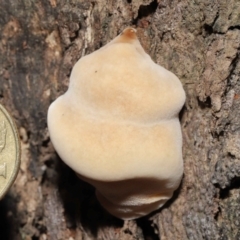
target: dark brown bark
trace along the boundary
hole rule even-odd
[[[64,239],[128,239],[198,239],[240,239],[240,110],[240,60],[239,56],[240,46],[240,7],[239,0],[140,0],[118,0],[114,1],[100,0],[93,1],[75,0],[0,0],[0,102],[11,112],[19,128],[22,146],[22,160],[20,172],[14,185],[0,204],[0,239]],[[187,94],[187,101],[181,113],[181,119],[184,142],[183,146],[185,169],[182,184],[172,200],[158,212],[139,220],[123,222],[111,216],[100,207],[95,197],[93,188],[80,180],[74,174],[57,156],[50,141],[46,123],[46,115],[49,104],[66,90],[72,66],[82,56],[92,52],[112,39],[127,26],[135,26],[143,46],[154,60],[176,74],[182,82]]]

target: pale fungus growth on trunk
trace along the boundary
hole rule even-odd
[[[103,207],[113,215],[122,219],[133,219],[146,215],[162,206],[166,201],[172,197],[173,193],[179,186],[183,172],[182,147],[182,137],[178,114],[185,101],[185,94],[180,81],[175,75],[152,61],[149,55],[145,53],[137,38],[135,29],[129,27],[108,44],[93,53],[83,57],[75,64],[71,74],[69,88],[66,93],[51,104],[48,113],[48,125],[51,139],[56,150],[64,162],[68,165],[85,181],[93,185],[96,189],[96,196]]]

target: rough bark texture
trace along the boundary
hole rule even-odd
[[[67,239],[106,239],[110,240],[155,239],[169,240],[178,239],[240,239],[240,64],[240,0],[97,0],[93,1],[73,0],[0,0],[0,102],[10,111],[18,126],[22,145],[22,160],[20,172],[14,185],[0,204],[0,238],[13,240],[24,239],[44,240]],[[172,200],[158,212],[137,221],[121,221],[111,216],[100,207],[95,197],[93,188],[80,180],[74,174],[57,156],[50,142],[46,122],[46,115],[49,104],[66,90],[72,66],[82,56],[92,52],[112,39],[127,26],[135,26],[143,46],[155,61],[175,73],[181,79],[187,94],[187,101],[181,113],[181,119],[184,143],[183,148],[185,168],[182,184]]]

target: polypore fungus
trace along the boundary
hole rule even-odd
[[[103,207],[114,216],[124,219],[133,219],[146,215],[162,206],[166,201],[172,197],[173,193],[179,186],[183,172],[182,147],[182,138],[178,114],[185,101],[185,94],[180,81],[175,75],[152,61],[149,55],[145,53],[137,38],[135,29],[128,27],[122,33],[109,43],[95,52],[81,58],[74,66],[71,74],[69,87],[66,93],[61,96],[51,104],[48,113],[48,125],[51,139],[55,148],[64,162],[68,165],[85,181],[93,185],[96,189],[96,196]]]

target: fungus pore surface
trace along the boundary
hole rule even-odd
[[[146,215],[159,208],[170,198],[179,185],[183,174],[182,145],[182,137],[178,114],[185,101],[185,93],[179,79],[171,72],[153,62],[150,57],[144,50],[139,42],[134,28],[129,27],[109,43],[98,50],[80,59],[73,68],[70,78],[70,83],[67,92],[55,100],[48,109],[48,124],[51,140],[61,159],[75,171],[79,177],[93,185],[96,189],[96,196],[103,207],[114,216],[123,219],[133,219]]]

